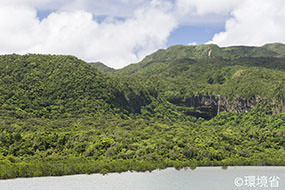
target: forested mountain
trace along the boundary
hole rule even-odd
[[[160,50],[148,56],[139,63],[131,65],[119,70],[115,70],[100,63],[87,63],[72,56],[31,54],[25,55],[0,55],[0,179],[23,177],[85,173],[97,173],[120,172],[130,170],[143,171],[169,167],[183,168],[181,167],[244,165],[284,165],[285,106],[285,44],[268,44],[261,47],[248,47],[242,46],[221,48],[215,45],[185,46],[174,46],[164,50]]]
[[[152,65],[154,63],[162,62],[167,63],[174,61],[181,61],[189,59],[194,60],[207,60],[211,62],[215,62],[215,60],[227,60],[225,61],[234,60],[238,60],[242,58],[285,58],[285,44],[273,43],[275,44],[267,44],[261,47],[240,46],[224,47],[220,47],[214,44],[202,45],[190,45],[186,46],[182,45],[178,45],[170,47],[167,49],[162,49],[152,54],[147,56],[138,64],[133,64],[126,67],[120,70],[121,73],[128,73],[128,74],[136,72],[142,68],[145,68]],[[275,67],[272,63],[271,68]],[[283,67],[284,70],[284,64]]]
[[[115,71],[115,69],[109,67],[100,62],[96,62],[94,63],[88,63],[91,65],[97,68],[100,72],[104,73],[111,72]]]
[[[222,109],[225,110],[246,111],[260,99],[265,99],[265,101],[277,101],[275,105],[277,110],[285,110],[284,106],[285,90],[285,45],[281,44],[270,44],[260,47],[253,47],[241,46],[220,48],[216,45],[211,45],[189,46],[174,46],[164,50],[160,50],[148,56],[139,63],[128,66],[115,72],[120,75],[125,75],[145,78],[145,80],[149,80],[156,81],[159,87],[161,96],[165,97],[168,101],[177,105],[190,106],[198,108],[199,112],[203,112],[201,105],[206,107],[206,111],[210,111],[212,116],[217,110],[218,99],[221,99]],[[203,98],[210,99],[208,105],[203,102]],[[246,102],[252,102],[245,106]],[[193,115],[200,115],[198,112]]]
[[[127,80],[116,79],[105,75],[100,72],[94,67],[72,56],[40,55],[31,55],[22,56],[18,55],[10,55],[0,56],[0,114],[6,116],[14,116],[18,118],[37,117],[51,118],[66,117],[75,117],[88,116],[101,113],[101,114],[112,113],[114,110],[135,112],[143,105],[147,104],[150,98],[151,94],[142,84],[140,88],[135,88],[135,81],[128,82]]]
[[[285,91],[284,87],[285,81],[285,45],[281,44],[269,44],[262,47],[249,47],[243,46],[220,48],[216,45],[184,46],[174,46],[164,50],[160,50],[153,54],[148,56],[139,63],[128,66],[115,72],[121,74],[135,76],[142,76],[159,81],[166,96],[180,96],[184,98],[202,93],[206,93],[215,95],[219,94],[230,97],[249,97],[260,96],[266,98],[284,98]]]

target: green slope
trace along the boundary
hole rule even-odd
[[[97,62],[93,63],[88,63],[98,69],[100,72],[105,73],[112,72],[116,70],[114,69],[109,67],[100,62]]]
[[[174,46],[164,50],[160,50],[148,56],[138,64],[131,65],[116,71],[116,73],[132,76],[139,76],[158,81],[165,96],[178,96],[186,98],[190,96],[202,93],[215,95],[220,94],[229,97],[244,97],[248,98],[256,96],[260,96],[266,98],[284,98],[285,90],[284,91],[285,73],[285,45],[281,44],[269,44],[261,47],[251,47],[241,46],[220,48],[216,45],[184,46]]]
[[[144,171],[160,168],[173,167],[177,168],[202,166],[255,165],[277,165],[284,166],[284,133],[285,129],[284,98],[285,67],[284,44],[269,44],[262,47],[231,47],[221,48],[215,45],[187,46],[174,46],[147,56],[143,61],[120,70],[110,70],[100,63],[89,64],[72,56],[40,55],[8,55],[0,56],[0,179],[24,177],[94,173],[120,172],[129,170]],[[217,115],[218,103],[222,110],[228,110]],[[220,100],[217,95],[222,95]]]
[[[13,116],[21,118],[26,117],[43,117],[47,118],[70,117],[77,117],[107,113],[114,113],[116,110],[119,111],[139,112],[141,106],[150,102],[150,93],[143,87],[135,89],[135,81],[129,82],[125,80],[117,79],[107,76],[99,71],[94,67],[74,57],[70,56],[42,55],[26,55],[22,56],[13,54],[11,55],[0,56],[0,115]]]
[[[188,60],[188,59],[201,61],[204,60],[212,61],[219,60],[224,60],[228,61],[233,60],[237,60],[241,58],[272,58],[274,61],[274,58],[285,58],[285,45],[276,43],[274,44],[267,44],[261,47],[238,46],[226,47],[219,47],[213,44],[193,46],[193,45],[186,46],[180,45],[170,47],[164,50],[160,50],[146,57],[144,60],[137,64],[133,64],[126,67],[118,71],[120,73],[130,74],[136,72],[141,69],[151,66],[151,64],[161,62],[166,63],[168,62]]]

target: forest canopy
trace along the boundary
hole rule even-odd
[[[139,63],[131,65],[119,70],[109,68],[101,63],[87,63],[73,56],[29,54],[25,55],[0,55],[0,179],[24,177],[86,173],[97,173],[120,172],[129,170],[142,171],[171,167],[177,168],[203,166],[254,165],[277,165],[284,166],[285,108],[285,49],[283,44],[269,44],[261,47],[246,47],[242,46],[222,48],[215,45],[187,46],[174,46],[164,50],[160,50],[148,56]]]

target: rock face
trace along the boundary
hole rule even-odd
[[[220,112],[225,111],[232,112],[245,113],[249,111],[256,105],[261,101],[266,105],[270,103],[272,104],[275,112],[285,112],[285,101],[270,101],[267,99],[263,99],[259,97],[245,98],[234,98],[232,99],[225,97],[217,95],[208,95],[200,94],[197,96],[193,96],[189,98],[185,99],[182,98],[169,100],[171,103],[182,106],[192,107],[194,109],[185,114],[190,115],[197,117],[201,117],[206,119],[210,119],[216,116]]]

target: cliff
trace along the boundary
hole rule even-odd
[[[180,98],[168,100],[172,103],[179,106],[185,106],[193,108],[192,111],[185,112],[185,114],[190,115],[197,117],[202,117],[206,119],[210,119],[216,116],[220,112],[224,111],[242,113],[246,113],[252,109],[258,104],[261,103],[268,106],[272,113],[276,113],[285,112],[285,100],[264,99],[259,96],[250,98],[241,98],[243,97],[235,98],[230,98],[218,95],[205,95],[203,93],[186,99]]]

